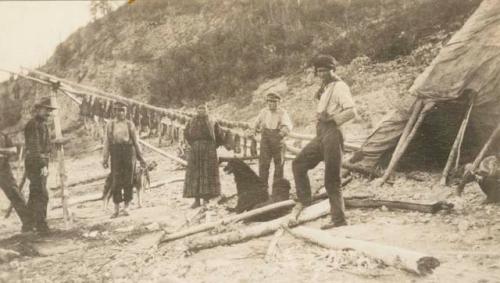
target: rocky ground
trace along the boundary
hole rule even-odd
[[[353,180],[344,190],[346,196],[369,195],[379,199],[400,200],[428,203],[444,200],[454,203],[455,209],[450,213],[427,214],[386,209],[348,209],[347,214],[350,225],[327,231],[333,235],[381,243],[429,254],[437,258],[442,263],[433,274],[423,277],[386,265],[378,259],[368,257],[357,251],[328,250],[296,239],[286,233],[279,239],[275,258],[264,260],[272,235],[243,243],[204,250],[197,253],[187,254],[184,249],[187,239],[206,237],[207,233],[192,236],[157,247],[156,242],[164,230],[170,233],[192,225],[218,219],[229,214],[224,207],[234,205],[235,200],[222,204],[213,202],[203,209],[190,209],[191,200],[182,198],[183,169],[155,153],[147,152],[147,159],[156,161],[159,165],[152,175],[153,181],[168,180],[167,184],[145,192],[143,208],[138,208],[135,202],[130,216],[110,219],[111,209],[104,210],[100,201],[81,204],[69,208],[75,222],[66,228],[62,218],[62,210],[49,208],[60,203],[53,190],[48,212],[49,224],[54,230],[53,235],[43,238],[33,235],[19,235],[20,225],[16,216],[0,222],[0,248],[16,252],[0,260],[0,282],[302,282],[306,281],[321,282],[500,282],[500,206],[491,204],[481,205],[484,198],[477,185],[469,184],[462,199],[454,196],[452,188],[437,186],[439,175],[420,172],[398,176],[393,184],[375,188],[364,178],[355,175]],[[99,164],[100,152],[91,146],[67,160],[69,181],[82,180],[105,172]],[[102,191],[102,183],[96,182],[90,185],[84,185],[70,189],[70,197],[74,199]],[[235,194],[235,185],[231,176],[226,175],[221,171],[223,195]],[[321,184],[322,169],[320,165],[311,175],[313,187],[318,188]],[[317,229],[327,218],[305,224]],[[245,225],[238,224],[224,229],[237,229]],[[291,178],[291,169],[286,167],[286,177]],[[52,177],[57,172],[52,164]],[[55,178],[50,178],[51,185],[55,185]],[[163,148],[173,153],[174,148]]]

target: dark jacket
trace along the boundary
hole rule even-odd
[[[49,130],[46,122],[36,116],[27,123],[24,132],[25,137],[26,159],[27,162],[31,162],[41,167],[48,166],[49,162],[50,146],[50,139]]]

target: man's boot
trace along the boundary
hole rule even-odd
[[[114,206],[114,212],[111,217],[111,218],[115,218],[119,216],[119,207],[120,209],[119,203],[115,203]]]
[[[124,207],[124,209],[122,211],[124,216],[129,216],[128,207],[129,209],[129,202],[125,202]]]
[[[48,223],[44,223],[37,226],[37,231],[40,236],[49,236],[51,233],[51,231],[47,224]]]

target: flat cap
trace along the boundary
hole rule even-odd
[[[335,71],[338,64],[337,60],[332,56],[328,55],[321,54],[312,59],[312,63],[315,69],[323,68]]]
[[[280,95],[276,93],[271,92],[266,95],[266,100],[269,101],[279,101],[281,100],[281,96]]]
[[[127,108],[127,105],[124,103],[120,101],[115,101],[113,104],[113,109],[118,109]]]

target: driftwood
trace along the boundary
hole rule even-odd
[[[81,185],[87,184],[105,179],[106,179],[109,174],[110,173],[105,173],[100,175],[99,175],[89,178],[90,179],[81,180],[69,183],[64,187],[68,188],[73,187]],[[60,188],[58,187],[51,187],[50,190],[57,190]]]
[[[191,240],[186,245],[186,252],[193,252],[205,249],[211,248],[222,245],[228,245],[243,242],[255,238],[271,234],[278,230],[282,226],[288,224],[293,225],[297,225],[317,219],[328,214],[330,210],[329,200],[325,200],[304,209],[295,223],[289,223],[289,215],[267,222],[243,228],[233,232],[230,232],[208,237],[203,237]]]
[[[274,235],[269,244],[265,257],[265,261],[269,262],[270,261],[275,257],[277,245],[279,240],[282,236],[284,233],[284,229],[282,228],[280,228]]]
[[[166,234],[160,239],[159,244],[164,243],[185,237],[191,235],[211,230],[219,226],[237,222],[243,220],[272,211],[283,208],[288,207],[293,207],[295,203],[292,199],[280,202],[274,203],[270,205],[246,212],[239,214],[230,216],[226,218],[217,221],[206,223],[199,225],[191,227],[185,230],[170,234]]]
[[[442,210],[449,211],[453,208],[453,204],[442,201],[437,202],[432,204],[424,204],[407,202],[397,201],[380,200],[372,199],[347,199],[346,197],[345,202],[346,207],[351,208],[378,208],[384,206],[391,209],[399,209],[413,211],[417,211],[423,213],[435,213]]]
[[[424,275],[432,273],[434,269],[440,265],[439,260],[429,255],[397,247],[381,244],[365,241],[332,236],[330,233],[315,229],[304,227],[297,227],[293,229],[284,228],[291,234],[296,237],[326,248],[338,250],[351,249],[364,253],[369,256],[382,260],[385,264],[413,272],[420,275]]]
[[[103,196],[102,193],[95,193],[93,194],[80,197],[75,197],[71,199],[68,203],[68,206],[72,206],[85,203],[103,200]],[[151,183],[149,187],[149,189],[157,188],[162,186],[171,182],[171,180],[167,180],[165,181],[160,181]],[[58,209],[62,207],[61,205],[56,205],[52,207],[53,210]]]
[[[164,243],[186,237],[195,234],[211,230],[219,226],[225,225],[229,223],[234,223],[239,221],[248,220],[267,213],[285,209],[290,209],[295,205],[295,201],[291,200],[285,200],[243,213],[231,216],[217,221],[194,226],[184,230],[170,234],[166,234],[163,238],[160,239],[159,244]],[[441,210],[451,210],[454,205],[444,202],[439,202],[432,204],[423,204],[406,202],[369,199],[365,196],[359,197],[349,197],[344,199],[346,207],[351,208],[378,208],[384,206],[391,209],[400,209],[412,211],[418,211],[424,213],[435,213]],[[329,196],[324,192],[317,195],[313,196],[313,201],[325,199]]]

